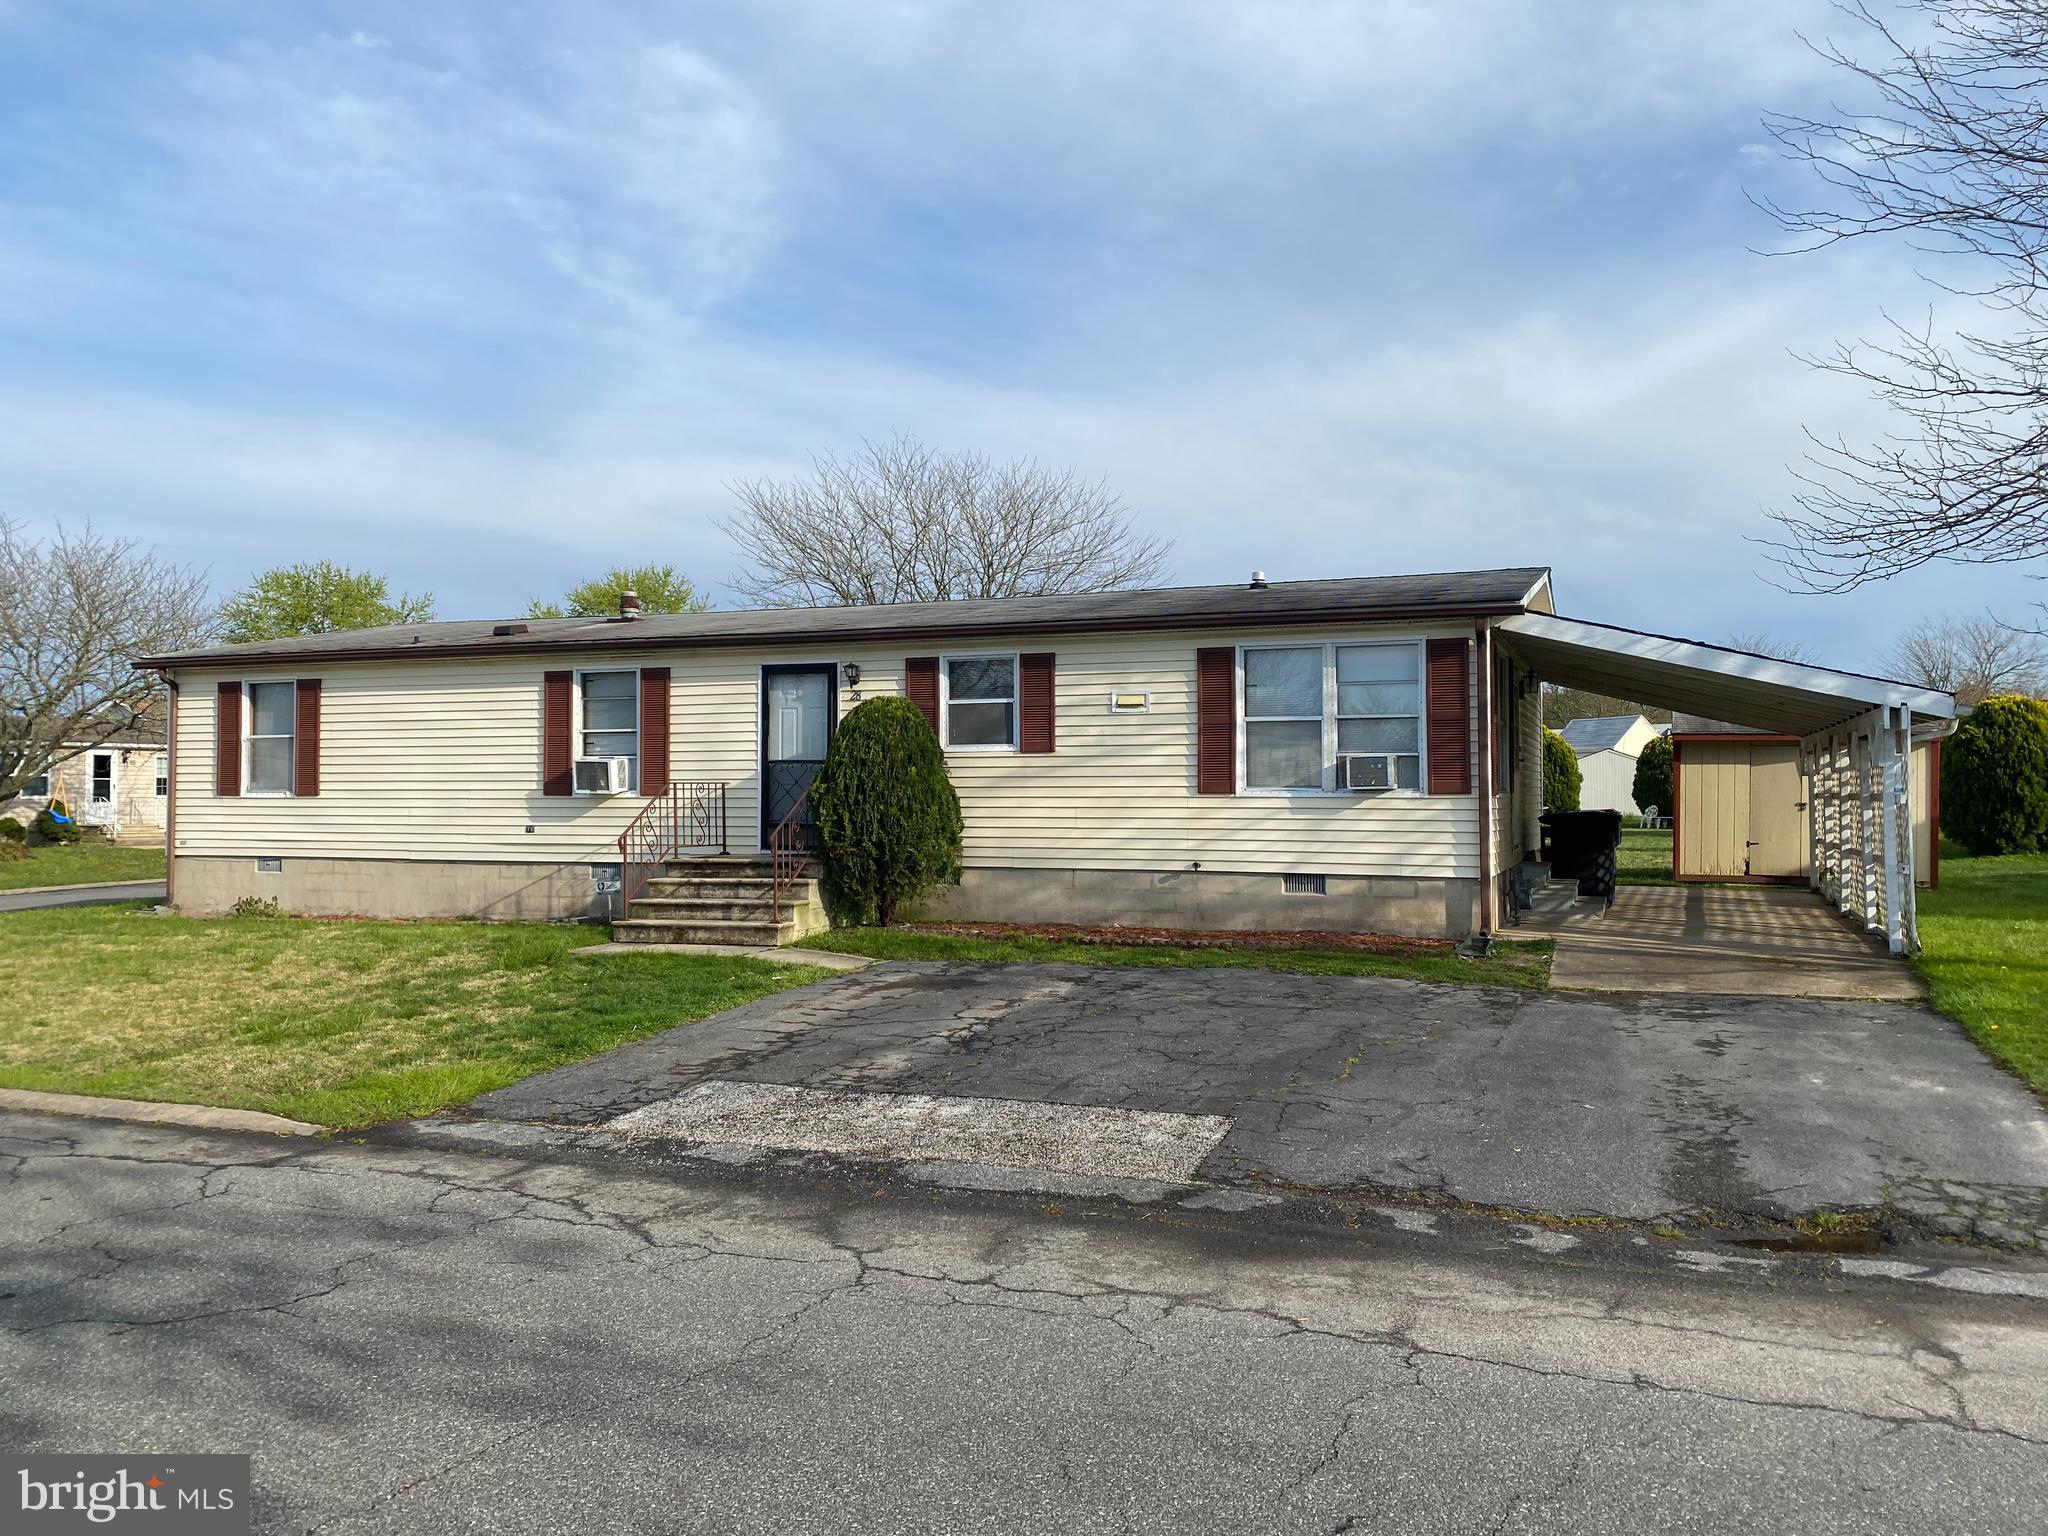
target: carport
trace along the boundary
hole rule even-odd
[[[1673,637],[1533,612],[1504,619],[1494,628],[1495,643],[1543,681],[1658,705],[1798,738],[1809,816],[1809,882],[1850,921],[1882,937],[1894,955],[1917,949],[1912,802],[1912,742],[1940,738],[1953,730],[1957,706],[1949,694],[1876,677],[1794,662]]]

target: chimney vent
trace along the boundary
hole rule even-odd
[[[524,623],[505,623],[494,626],[492,633],[494,637],[507,637],[523,635],[529,632],[529,626]]]
[[[628,588],[620,593],[618,618],[622,621],[632,621],[641,618],[641,603],[636,591]]]
[[[1249,585],[1251,590],[1263,590],[1269,586],[1264,571],[1254,571]]]

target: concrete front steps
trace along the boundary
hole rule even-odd
[[[1530,886],[1530,906],[1516,913],[1516,925],[1523,928],[1548,929],[1575,926],[1603,918],[1607,904],[1598,896],[1580,896],[1576,878],[1553,878],[1547,864],[1530,861],[1520,867]]]
[[[808,876],[796,880],[785,893],[780,923],[774,919],[772,870],[768,859],[739,856],[672,860],[631,903],[627,917],[613,923],[613,941],[622,944],[708,944],[759,947],[778,946],[828,926],[816,879]]]

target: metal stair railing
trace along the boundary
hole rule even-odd
[[[643,891],[661,865],[687,851],[729,853],[726,783],[718,781],[672,781],[665,792],[651,799],[627,826],[618,839],[621,864],[620,917],[627,915],[632,901]]]

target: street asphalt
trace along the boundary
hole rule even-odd
[[[1402,1231],[1265,1231],[1231,1216],[935,1192],[825,1172],[803,1179],[635,1162],[225,1135],[30,1115],[0,1116],[9,1221],[0,1245],[0,1440],[19,1451],[250,1452],[259,1531],[1217,1532],[2013,1532],[2035,1530],[2048,1500],[2048,1303],[1867,1284],[1671,1274],[1539,1248],[1513,1259]]]
[[[167,882],[158,880],[10,891],[0,891],[0,912],[49,908],[109,904],[139,900],[164,901],[167,896]]]
[[[1777,998],[1587,995],[1238,970],[891,963],[772,997],[482,1096],[463,1113],[488,1119],[599,1126],[716,1083],[777,1084],[843,1095],[934,1095],[971,1117],[977,1104],[1051,1103],[1225,1119],[1229,1127],[1194,1175],[1201,1183],[1249,1189],[1374,1194],[1638,1221],[1786,1222],[1819,1210],[1867,1210],[1932,1243],[1959,1239],[2048,1254],[2048,1114],[2015,1078],[1993,1066],[1953,1023],[1918,1005]],[[766,1146],[813,1146],[793,1110],[762,1114],[754,1131],[721,1138]]]

